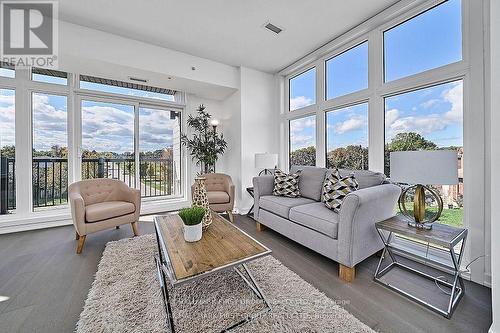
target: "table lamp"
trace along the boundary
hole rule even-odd
[[[398,202],[399,208],[403,215],[409,218],[408,224],[413,227],[430,230],[433,222],[439,219],[443,209],[443,201],[439,193],[427,185],[454,185],[458,183],[457,152],[452,150],[437,150],[433,151],[412,151],[390,152],[390,180],[394,183],[403,183],[413,185],[403,190]],[[426,191],[435,200],[438,206],[437,212],[433,216],[426,218]],[[405,205],[406,197],[414,189],[413,208],[413,215],[409,213]]]
[[[256,153],[255,156],[255,168],[263,171],[260,171],[259,176],[263,173],[266,174],[271,173],[270,169],[275,169],[278,163],[278,154],[266,153]]]

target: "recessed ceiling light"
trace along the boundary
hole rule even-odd
[[[282,33],[283,29],[269,22],[265,24],[264,27],[265,28],[270,31],[276,34]]]

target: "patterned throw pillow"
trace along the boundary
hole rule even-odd
[[[336,171],[326,178],[323,187],[323,196],[322,200],[328,208],[333,210],[338,214],[344,199],[348,194],[357,190],[359,186],[353,174],[340,178],[338,171]]]
[[[299,197],[300,193],[298,183],[299,185],[299,177],[302,170],[298,170],[296,173],[286,174],[281,169],[276,169],[274,176],[274,184],[273,195],[277,196],[294,197]]]

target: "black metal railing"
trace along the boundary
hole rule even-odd
[[[66,204],[68,200],[68,162],[66,158],[42,158],[34,157],[32,169],[33,197],[33,208],[39,208]],[[139,164],[140,191],[142,197],[154,197],[171,195],[175,193],[175,179],[174,163],[172,158],[141,158]],[[83,158],[81,166],[82,179],[109,178],[122,180],[130,187],[137,187],[135,164],[135,159],[105,158]],[[0,214],[5,214],[16,208],[15,158],[0,157]]]

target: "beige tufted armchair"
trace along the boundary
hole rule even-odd
[[[208,173],[200,176],[206,178],[205,182],[210,209],[217,212],[227,212],[229,216],[230,221],[234,223],[234,218],[232,212],[234,207],[235,187],[230,176],[225,174],[219,173]],[[192,194],[194,190],[194,184],[192,187]]]
[[[101,178],[97,179],[86,180],[74,183],[69,186],[69,200],[71,208],[72,219],[76,230],[76,239],[79,240],[77,248],[77,254],[81,253],[85,241],[86,235],[99,231],[130,223],[135,236],[139,235],[136,224],[139,219],[141,200],[140,190],[130,188],[123,182],[119,180]]]

